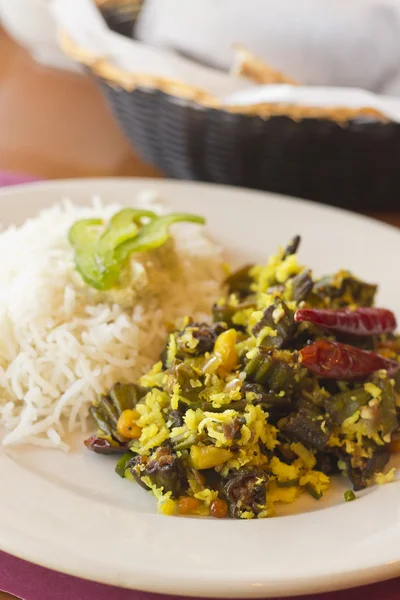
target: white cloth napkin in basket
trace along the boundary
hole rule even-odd
[[[328,107],[374,108],[393,120],[400,122],[400,99],[375,94],[368,90],[387,88],[394,94],[396,78],[399,82],[398,90],[400,94],[400,0],[146,0],[137,27],[138,40],[131,40],[109,30],[93,0],[50,0],[51,9],[60,29],[70,37],[79,48],[93,57],[92,63],[106,61],[114,67],[130,74],[178,82],[201,90],[225,105],[253,105],[261,103],[280,103],[305,106]],[[248,48],[266,60],[269,64],[307,85],[261,85],[230,73],[234,55],[232,42]],[[367,38],[373,31],[380,42],[379,57],[376,44]],[[323,27],[322,7],[331,9]],[[314,33],[307,39],[306,24],[311,18],[313,23],[307,25]],[[340,22],[340,6],[344,12]],[[355,33],[351,44],[351,28]],[[399,36],[394,39],[397,27]]]
[[[305,85],[353,86],[391,95],[400,95],[400,0],[145,0],[136,29],[136,37],[146,43],[176,51],[210,65],[229,70],[232,60],[232,44],[241,44],[271,65]]]
[[[120,69],[135,73],[181,82],[194,87],[203,89],[210,94],[218,97],[232,93],[237,90],[243,89],[249,85],[248,80],[235,78],[217,69],[208,68],[180,56],[176,52],[156,48],[150,45],[128,39],[109,30],[93,0],[50,0],[50,7],[60,29],[68,34],[81,49],[98,57],[107,59]]]

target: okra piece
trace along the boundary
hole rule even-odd
[[[235,306],[232,306],[226,302],[222,305],[215,303],[212,308],[213,319],[214,323],[224,323],[230,328],[242,329],[234,323],[232,319],[236,313],[242,310],[249,308],[255,308],[254,302],[241,302]]]
[[[280,427],[282,434],[291,440],[299,441],[308,448],[322,451],[326,450],[326,446],[331,434],[331,425],[323,419],[319,412],[315,411],[311,409],[303,409],[299,412],[293,413],[288,417],[280,422]]]
[[[381,420],[382,436],[384,437],[396,431],[398,427],[398,422],[396,404],[396,395],[393,387],[388,378],[381,380],[382,393],[380,406],[381,414]]]
[[[198,373],[189,365],[187,363],[176,361],[167,372],[167,383],[166,388],[169,393],[173,393],[175,384],[178,384],[180,389],[180,395],[190,402],[194,402],[198,401],[200,392],[204,389],[204,385],[196,386],[191,385],[195,382],[199,381],[198,377],[199,377]]]
[[[300,235],[296,235],[290,242],[287,246],[284,252],[283,256],[283,260],[287,258],[289,256],[297,253],[299,247],[301,242],[301,237]]]
[[[252,331],[254,336],[258,336],[264,328],[271,328],[277,335],[270,334],[266,334],[261,341],[262,346],[271,348],[284,348],[293,339],[297,326],[294,319],[294,313],[290,311],[284,302],[278,301],[273,305],[265,310],[262,318],[254,327]]]
[[[261,406],[267,410],[271,408],[280,408],[284,409],[291,405],[292,401],[291,396],[285,393],[284,395],[275,394],[270,392],[266,392],[263,387],[259,384],[255,383],[249,383],[245,382],[242,387],[244,392],[251,392],[256,394],[256,398],[252,402],[252,404]]]
[[[361,307],[368,307],[373,305],[375,296],[377,289],[376,285],[367,283],[360,280],[355,277],[350,273],[346,271],[341,271],[331,276],[325,277],[314,284],[313,293],[318,298],[323,299],[327,297],[331,299],[330,308],[337,308],[346,307],[349,303],[349,297],[352,298],[353,302]]]
[[[272,363],[272,356],[270,351],[263,347],[259,347],[256,354],[248,361],[245,367],[244,371],[246,374],[246,379],[257,383],[262,384],[265,378]]]
[[[352,455],[345,455],[343,459],[347,465],[347,473],[350,480],[352,482],[354,491],[359,491],[366,488],[373,480],[374,476],[378,473],[383,471],[390,458],[389,452],[382,446],[377,446],[371,442],[371,446],[373,449],[373,453],[371,458],[357,458],[355,466],[352,463]]]
[[[296,375],[300,378],[301,372],[300,367],[296,360],[296,356],[287,352],[271,351],[261,346],[257,348],[256,355],[249,360],[244,369],[247,382],[261,384],[265,389],[274,393],[285,392],[291,389],[297,384]]]
[[[123,455],[119,460],[115,468],[115,472],[122,478],[126,477],[125,476],[125,472],[128,467],[128,462],[133,458],[134,454],[130,452],[128,452]]]
[[[323,495],[322,492],[317,492],[313,486],[309,483],[308,482],[305,486],[306,491],[315,499],[318,500],[320,500]]]
[[[304,270],[293,278],[291,281],[292,289],[292,299],[299,303],[300,302],[306,300],[312,289],[314,284],[312,279],[310,270]]]
[[[277,487],[281,488],[285,488],[292,487],[299,485],[299,479],[297,478],[298,479],[294,479],[286,481],[281,481],[277,480],[276,483]]]
[[[88,409],[91,415],[95,421],[99,429],[107,435],[111,437],[113,436],[113,429],[110,425],[108,421],[100,407],[97,407],[93,405]]]
[[[365,406],[371,399],[371,395],[361,385],[361,387],[351,390],[339,393],[325,400],[325,406],[326,410],[329,414],[331,419],[334,424],[341,425],[346,419],[350,417],[363,406]]]
[[[126,384],[116,383],[110,390],[109,395],[117,411],[118,416],[125,410],[134,408],[137,404],[146,394],[148,390],[135,384]]]
[[[229,294],[236,293],[241,297],[244,297],[250,293],[250,288],[252,281],[250,274],[253,265],[249,264],[239,269],[234,272],[225,280],[225,283],[228,287]]]

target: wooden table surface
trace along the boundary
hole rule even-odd
[[[93,81],[82,75],[43,67],[33,62],[25,51],[17,46],[0,27],[0,169],[24,172],[44,178],[62,178],[96,176],[157,176],[157,171],[144,163],[131,151],[127,142],[114,121]]]
[[[26,173],[43,178],[65,178],[95,176],[160,176],[156,169],[143,163],[133,152],[108,111],[101,95],[90,78],[77,74],[45,68],[34,63],[25,51],[16,45],[0,27],[0,169]],[[400,227],[400,214],[375,214],[374,216]],[[12,597],[0,591],[0,600],[8,600]]]

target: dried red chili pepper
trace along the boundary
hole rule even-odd
[[[330,330],[334,332],[354,335],[359,336],[365,336],[391,332],[395,330],[397,325],[395,315],[389,310],[381,308],[360,307],[353,311],[348,309],[298,309],[295,314],[295,319],[297,322],[306,321]]]
[[[393,360],[384,358],[374,353],[356,348],[345,344],[324,340],[320,340],[300,350],[300,360],[303,366],[316,375],[328,379],[334,379],[348,381],[364,379],[373,372],[383,369],[387,371],[389,375],[394,374],[400,367],[400,363]]]

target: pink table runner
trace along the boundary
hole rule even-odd
[[[0,589],[20,597],[26,600],[170,600],[177,600],[181,597],[164,596],[136,591],[130,591],[86,581],[51,571],[0,552]],[[353,590],[303,597],[303,600],[353,600],[357,598],[364,600],[400,600],[400,578],[390,581]]]
[[[5,591],[20,597],[24,600],[160,600],[174,598],[142,592],[125,590],[79,579],[65,575],[37,566],[4,553],[0,551],[0,590]],[[356,597],[366,600],[400,600],[400,578],[394,580],[354,590],[311,596],[307,596],[308,600],[352,600]],[[6,173],[0,171],[0,186],[16,185],[36,180],[25,175]]]
[[[0,171],[0,187],[15,185],[32,182],[38,180],[31,176],[22,174]]]

